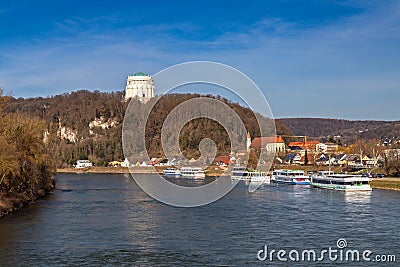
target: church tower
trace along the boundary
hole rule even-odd
[[[247,139],[246,143],[247,151],[248,153],[250,151],[251,141],[251,136],[249,132],[247,134]]]
[[[138,72],[137,74],[131,75],[128,76],[126,86],[126,91],[125,98],[126,100],[137,97],[141,102],[145,103],[151,99],[154,95],[154,85],[152,77],[141,72]]]

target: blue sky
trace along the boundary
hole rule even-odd
[[[82,89],[108,91],[123,90],[127,74],[141,71],[152,74],[172,65],[188,61],[207,60],[224,63],[243,71],[259,85],[268,100],[275,117],[323,117],[353,119],[400,120],[400,74],[400,1],[360,1],[356,0],[340,1],[196,1],[122,1],[43,1],[22,0],[18,1],[0,1],[0,86],[16,97],[47,96]]]

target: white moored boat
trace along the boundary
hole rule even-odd
[[[181,173],[179,169],[171,168],[166,168],[165,170],[164,168],[162,175],[168,177],[177,177],[181,176]]]
[[[202,168],[196,167],[182,167],[180,171],[181,176],[187,178],[205,178],[205,173]]]
[[[238,167],[233,167],[232,171],[231,172],[231,179],[236,180],[242,180],[242,178],[243,178],[246,171],[247,171],[246,167],[242,166],[236,166]]]
[[[234,167],[232,170],[231,175],[231,179],[234,180],[248,181],[261,182],[268,183],[270,182],[270,178],[266,173],[262,171],[254,170],[247,171],[245,167]]]
[[[319,172],[318,175],[313,175],[311,181],[311,185],[314,187],[343,191],[371,191],[372,189],[369,184],[369,177],[364,177],[360,175],[340,174],[335,174],[332,172]]]
[[[305,174],[303,170],[275,170],[273,173],[272,180],[273,182],[278,183],[292,184],[301,185],[310,185],[310,177],[306,175]]]

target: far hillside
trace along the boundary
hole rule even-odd
[[[400,121],[363,121],[357,120],[357,121],[338,119],[312,118],[285,118],[275,120],[283,125],[287,126],[292,133],[296,135],[306,135],[315,139],[324,139],[322,138],[339,140],[344,144],[349,144],[358,139],[377,139],[388,142],[398,141],[400,138]]]

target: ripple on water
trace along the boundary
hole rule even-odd
[[[45,200],[0,220],[0,257],[2,266],[28,265],[43,266],[57,265],[62,266],[80,265],[93,266],[106,265],[139,266],[264,266],[268,264],[257,262],[256,253],[265,244],[275,249],[321,249],[336,245],[337,238],[345,238],[351,247],[389,253],[398,253],[400,236],[398,229],[400,202],[400,193],[377,190],[368,195],[353,194],[310,188],[306,186],[266,185],[253,193],[248,193],[248,187],[241,182],[228,195],[216,202],[204,207],[186,209],[171,207],[154,200],[137,187],[133,180],[120,175],[83,175],[62,175],[57,177],[57,190]],[[180,183],[186,182],[181,178]]]

